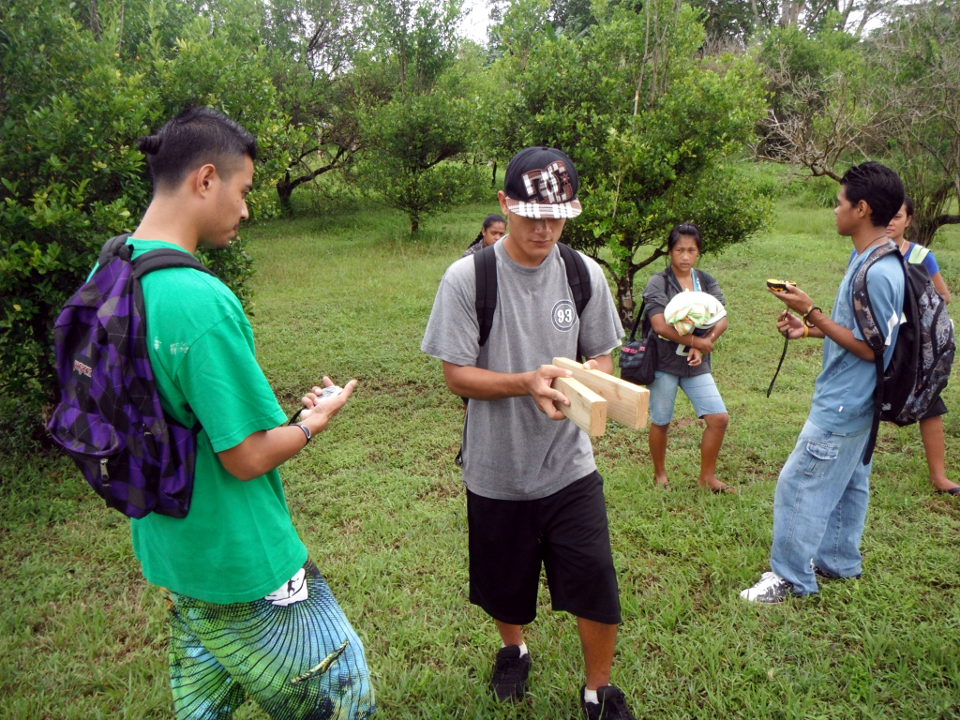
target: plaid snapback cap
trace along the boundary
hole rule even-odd
[[[522,217],[537,219],[549,219],[573,218],[581,214],[582,208],[577,196],[579,184],[576,168],[569,156],[557,149],[541,146],[526,148],[515,155],[511,160],[506,171],[504,191],[507,208],[512,212]]]

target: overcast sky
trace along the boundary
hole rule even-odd
[[[487,40],[487,28],[489,20],[489,11],[486,0],[465,0],[463,5],[464,11],[464,18],[461,24],[461,30],[464,36],[484,46]]]

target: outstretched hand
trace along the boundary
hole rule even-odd
[[[339,394],[322,397],[323,387],[334,387],[334,382],[326,375],[322,379],[323,386],[315,386],[300,399],[305,409],[301,414],[301,419],[311,418],[311,425],[317,425],[316,429],[310,428],[314,432],[319,432],[325,429],[330,420],[338,413],[351,397],[357,385],[356,379],[348,381]],[[314,419],[318,420],[319,424],[315,423]]]

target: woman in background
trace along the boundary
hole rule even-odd
[[[493,213],[487,216],[483,223],[481,231],[464,252],[463,256],[471,255],[494,243],[506,234],[506,219],[499,214]]]
[[[657,342],[658,363],[654,381],[650,386],[649,410],[652,423],[649,432],[649,448],[655,471],[655,484],[666,489],[670,488],[665,466],[668,428],[673,417],[678,388],[682,388],[690,400],[698,417],[703,419],[706,425],[701,442],[700,486],[716,493],[735,493],[737,489],[716,478],[717,459],[729,421],[729,416],[711,373],[710,355],[718,338],[727,330],[728,322],[725,316],[708,329],[681,334],[665,320],[664,311],[671,298],[685,290],[702,291],[714,296],[722,305],[726,302],[717,281],[710,275],[694,268],[704,248],[699,229],[690,222],[674,227],[668,238],[669,268],[651,277],[644,292],[647,318],[658,335]]]
[[[938,396],[932,403],[927,415],[920,420],[919,425],[931,481],[937,493],[960,497],[960,486],[947,478],[945,467],[945,437],[943,417],[947,410],[942,398]],[[907,196],[903,205],[887,227],[887,235],[899,246],[901,253],[908,262],[922,264],[928,271],[933,281],[934,286],[948,304],[951,296],[933,252],[918,244],[905,239],[905,232],[912,222],[914,207],[912,199]]]

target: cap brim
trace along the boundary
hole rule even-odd
[[[505,203],[510,212],[522,217],[534,219],[568,219],[577,217],[582,211],[582,207],[578,199],[563,203],[550,204],[544,203],[536,203],[517,200],[507,197]]]

